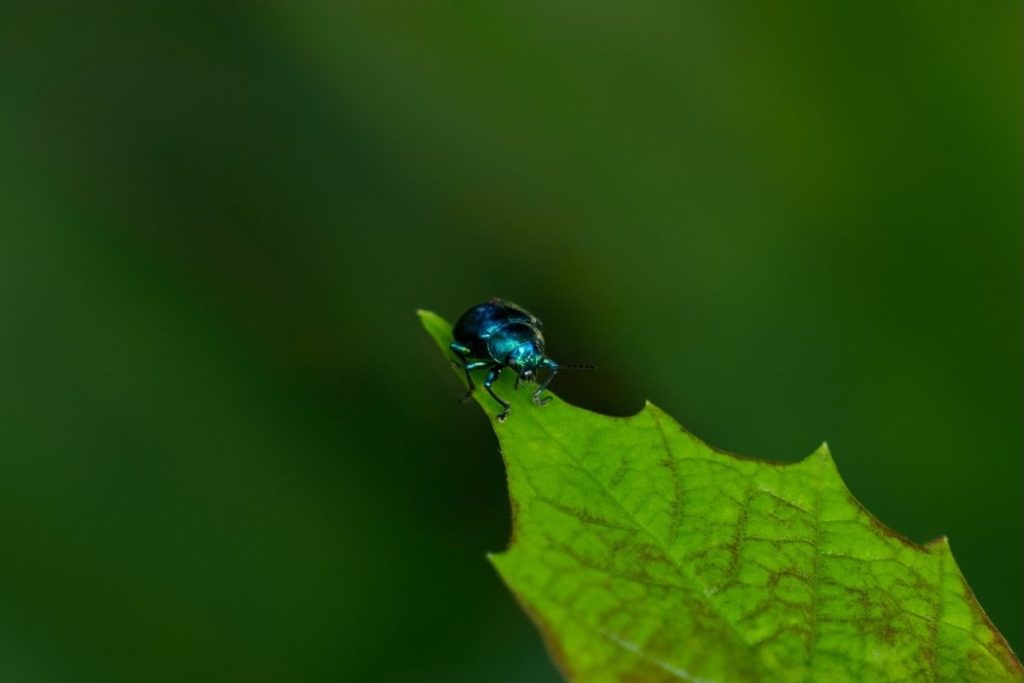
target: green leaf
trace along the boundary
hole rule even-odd
[[[639,414],[625,418],[602,416],[554,399],[544,408],[531,404],[528,391],[516,391],[506,376],[494,388],[513,405],[506,423],[493,420],[498,407],[483,390],[475,395],[492,420],[505,461],[514,520],[509,550],[490,559],[542,632],[550,652],[567,678],[582,683],[621,681],[768,681],[1021,681],[1021,665],[972,595],[943,537],[921,547],[890,530],[868,513],[844,486],[825,444],[800,463],[782,464],[746,459],[710,448],[649,402]],[[446,353],[452,326],[431,312],[419,311],[423,325]]]

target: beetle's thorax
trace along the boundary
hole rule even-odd
[[[533,373],[545,366],[547,358],[535,342],[526,342],[515,347],[508,355],[505,362],[511,368],[515,370],[520,374],[527,373]]]

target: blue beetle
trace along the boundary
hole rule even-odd
[[[465,371],[468,387],[467,393],[459,400],[464,403],[470,399],[476,387],[470,372],[482,368],[488,369],[483,385],[503,409],[496,419],[504,422],[510,411],[510,404],[494,392],[493,385],[505,367],[516,373],[516,390],[524,382],[534,382],[543,370],[548,374],[531,396],[535,405],[545,405],[551,398],[541,396],[559,370],[569,368],[590,368],[594,366],[560,365],[546,356],[544,350],[543,324],[535,315],[512,303],[493,297],[489,302],[472,307],[460,316],[453,328],[454,342],[449,346],[462,363],[452,363]]]

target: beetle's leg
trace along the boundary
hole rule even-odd
[[[467,402],[471,397],[475,389],[475,385],[470,375],[470,371],[481,368],[490,366],[492,364],[488,361],[473,361],[464,363],[461,367],[464,369],[468,384],[468,390],[459,400],[460,404]]]
[[[471,349],[457,342],[452,342],[449,346],[452,351],[461,358],[464,358],[469,355]]]
[[[467,402],[471,397],[475,389],[475,384],[470,373],[473,370],[489,366],[492,364],[488,361],[469,361],[464,359],[463,363],[460,367],[464,370],[468,385],[468,390],[459,400],[460,404]]]
[[[452,342],[449,346],[452,351],[459,358],[459,362],[453,359],[449,359],[449,363],[454,367],[461,369],[469,362],[470,349],[456,342]],[[469,385],[472,390],[473,384],[471,380],[469,380]]]
[[[541,406],[548,404],[552,400],[550,396],[542,398],[542,394],[547,388],[557,373],[557,367],[549,367],[550,372],[541,384],[532,394],[533,403],[536,405]]]
[[[454,366],[464,370],[468,387],[467,391],[459,400],[460,404],[467,402],[471,397],[475,389],[475,384],[469,371],[490,365],[489,361],[471,361],[468,357],[469,349],[455,342],[450,344],[451,350],[457,355],[461,363],[452,359],[450,363]]]
[[[492,387],[493,383],[497,380],[500,375],[502,368],[500,365],[493,365],[487,374],[484,381],[484,386],[493,398],[503,407],[503,411],[497,416],[497,420],[502,423],[507,417],[510,411],[510,404],[506,401],[497,396]]]

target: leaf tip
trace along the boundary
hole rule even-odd
[[[507,555],[507,551],[502,552],[489,552],[485,554],[485,556],[489,563],[497,570],[500,575],[504,576],[503,570],[505,563],[505,556]]]
[[[451,325],[443,318],[432,311],[424,309],[417,309],[416,313],[424,329],[443,349],[450,340],[451,332]]]
[[[652,415],[656,419],[664,413],[658,407],[646,398],[640,411],[638,411],[637,415],[641,415],[647,413]]]
[[[649,400],[645,398],[644,403],[640,413],[649,412],[655,413],[659,416],[666,417],[674,422],[675,420],[659,407]]]
[[[943,534],[923,544],[924,548],[929,551],[946,552],[951,552],[948,536]]]
[[[802,462],[811,464],[815,463],[836,469],[834,460],[827,442],[823,441],[820,446],[804,459]]]
[[[439,316],[432,311],[425,309],[416,309],[416,314],[424,326],[426,326],[437,321],[441,320]]]

